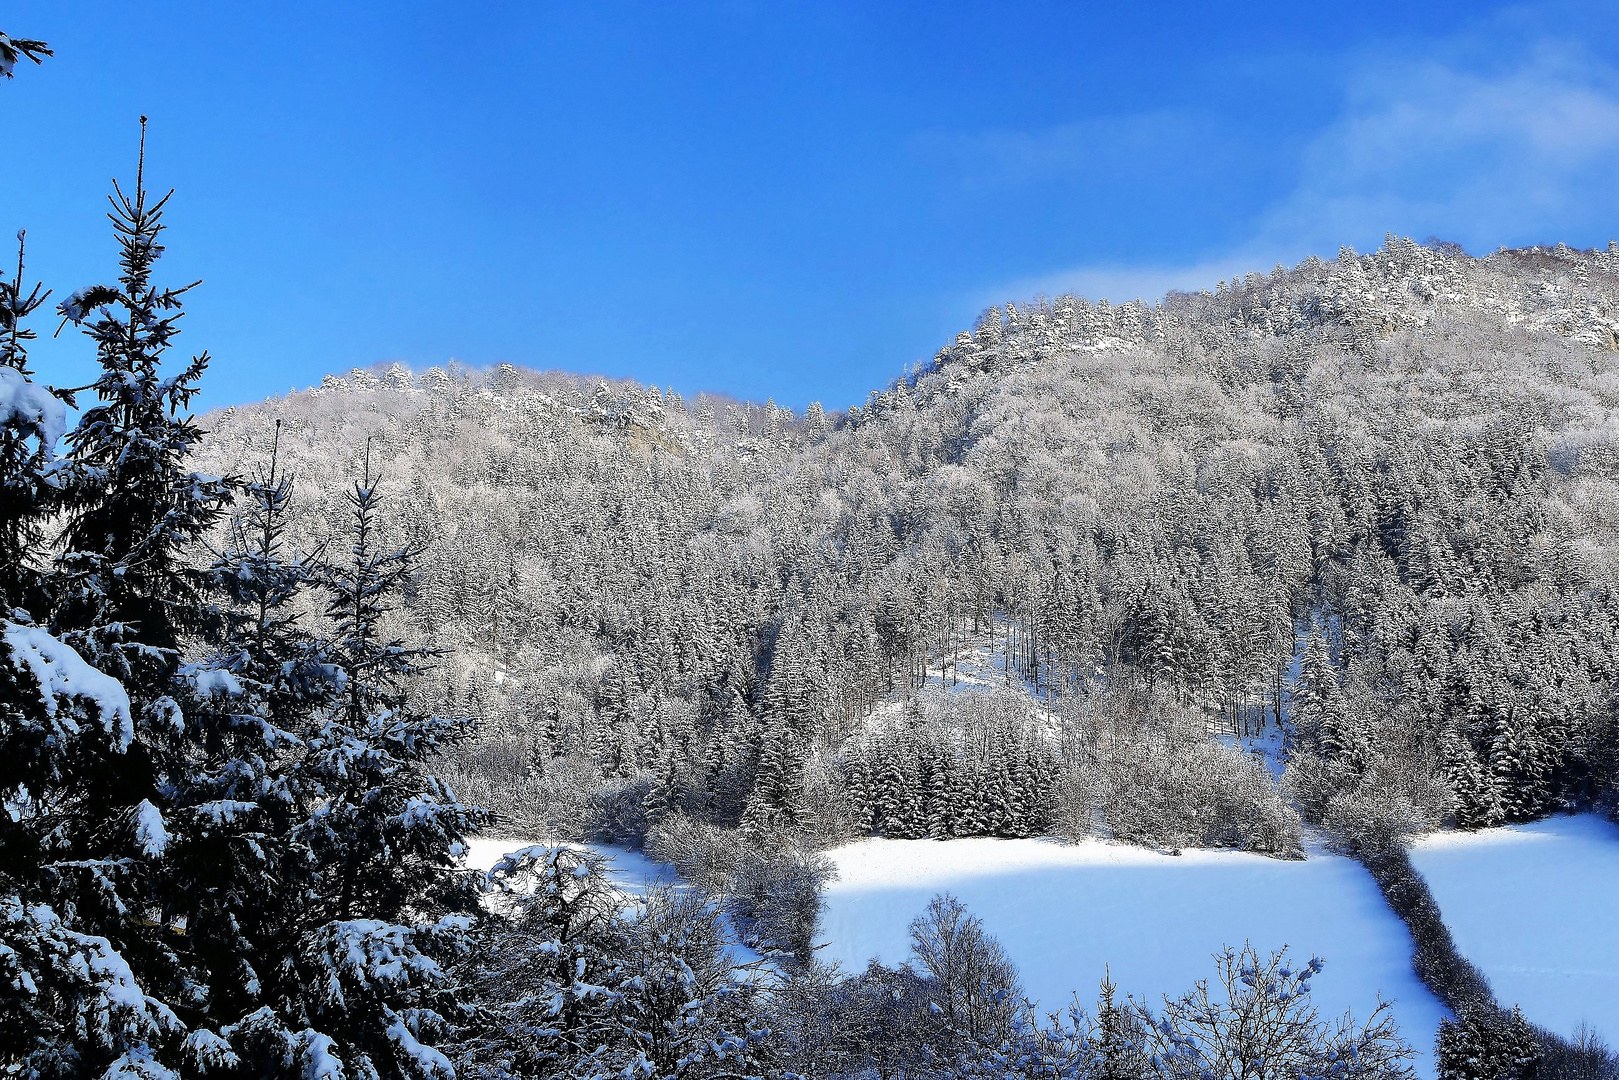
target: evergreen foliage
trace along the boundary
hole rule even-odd
[[[624,912],[624,899],[608,879],[603,858],[583,849],[533,847],[510,855],[493,869],[490,879],[513,911],[465,967],[481,1011],[472,1035],[459,1046],[460,1075],[467,1077],[584,1077],[639,1076],[650,1080],[761,1075],[768,1059],[767,1030],[756,1023],[761,986],[728,957],[718,909],[699,894],[660,887],[643,898],[635,911]]]
[[[1510,1013],[1494,1013],[1475,1010],[1455,1019],[1442,1018],[1437,1038],[1437,1056],[1438,1074],[1443,1080],[1534,1080],[1542,1054],[1541,1039],[1515,1007]]]
[[[488,721],[486,738],[456,774],[513,819],[598,829],[554,800],[556,769],[527,787],[493,783],[533,756],[596,765],[607,787],[673,772],[677,808],[727,826],[766,817],[810,831],[845,819],[807,801],[826,776],[814,762],[856,752],[872,721],[911,700],[991,682],[1030,693],[1063,721],[1048,730],[1052,786],[1068,829],[1097,817],[1078,803],[1069,750],[1111,740],[1116,716],[1189,715],[1167,741],[1143,733],[1143,773],[1167,774],[1191,756],[1180,729],[1266,742],[1308,818],[1338,833],[1371,821],[1403,831],[1519,820],[1594,801],[1612,786],[1615,552],[1608,540],[1618,484],[1607,405],[1619,301],[1619,254],[1558,248],[1500,252],[1483,259],[1393,238],[1371,255],[1348,253],[1149,305],[1093,305],[1072,297],[995,310],[920,368],[846,413],[792,416],[782,409],[514,370],[357,371],[312,390],[217,416],[206,453],[222,473],[263,458],[276,417],[284,420],[291,465],[317,489],[291,526],[301,543],[314,543],[337,508],[327,495],[368,438],[411,491],[404,534],[439,537],[405,610],[416,638],[447,651],[424,695]],[[1242,825],[1199,840],[1169,806],[1140,802],[1113,832],[1157,843],[1220,842],[1286,850]],[[1271,819],[1263,785],[1241,781],[1242,820]],[[962,776],[994,793],[998,772]]]
[[[455,868],[466,834],[485,820],[428,773],[428,763],[468,726],[411,711],[401,690],[420,654],[379,632],[419,550],[378,551],[379,497],[367,473],[355,492],[352,561],[336,569],[287,539],[293,486],[274,452],[258,479],[246,485],[190,469],[201,432],[185,410],[208,363],[204,353],[171,376],[163,369],[186,291],[154,283],[165,198],[148,199],[143,154],[131,192],[115,186],[111,218],[121,252],[117,284],[79,290],[58,308],[93,341],[102,369],[60,461],[53,456],[65,396],[28,379],[21,322],[44,298],[17,275],[2,292],[0,471],[5,545],[30,556],[8,564],[0,668],[0,976],[0,1063],[10,1076],[444,1077],[451,1069],[440,1049],[465,1012],[443,962],[466,949],[477,909],[468,876]],[[298,607],[311,589],[330,594],[331,628],[306,626]],[[210,565],[205,546],[237,493],[245,498]],[[54,565],[40,557],[40,543],[61,525]]]
[[[59,481],[51,467],[58,441],[66,428],[65,403],[72,403],[72,395],[32,382],[26,345],[38,335],[25,321],[43,305],[48,294],[39,284],[26,285],[24,277],[25,234],[19,231],[16,272],[10,281],[0,280],[0,472],[4,485],[0,490],[0,605],[7,609],[39,603],[39,579],[43,568],[44,532],[43,520],[57,505]]]

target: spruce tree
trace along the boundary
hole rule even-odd
[[[1334,667],[1326,642],[1318,631],[1313,631],[1307,640],[1300,668],[1300,676],[1292,689],[1292,721],[1295,728],[1313,741],[1327,760],[1340,768],[1355,769],[1359,751],[1358,741],[1350,731],[1338,675]]]
[[[846,796],[851,817],[858,835],[866,835],[874,830],[873,807],[870,771],[863,746],[857,743],[850,746],[845,755],[842,768]]]
[[[62,481],[67,519],[56,573],[54,627],[94,665],[123,682],[143,713],[164,709],[169,682],[178,667],[183,638],[208,629],[205,573],[189,557],[224,512],[234,486],[231,481],[187,470],[186,463],[203,434],[187,411],[210,359],[204,351],[174,375],[164,372],[164,359],[179,331],[183,298],[198,282],[176,288],[156,285],[152,273],[162,253],[163,214],[172,192],[151,201],[144,185],[145,117],[136,180],[129,195],[115,181],[109,216],[120,251],[117,283],[78,289],[57,308],[94,343],[101,372],[91,387],[97,401],[85,409],[68,440],[71,450]]]
[[[803,759],[798,737],[779,713],[771,712],[762,721],[752,789],[744,813],[744,823],[756,828],[797,825],[802,812],[801,800]]]
[[[53,591],[56,634],[15,609],[5,624],[0,679],[0,908],[7,944],[0,1026],[6,1048],[30,1075],[203,1075],[228,1078],[323,1075],[442,1076],[449,1063],[431,1044],[444,1039],[461,1008],[438,960],[464,947],[474,901],[454,861],[481,814],[458,804],[423,766],[462,726],[410,713],[402,689],[417,653],[377,629],[409,568],[357,541],[348,571],[329,575],[342,641],[329,645],[302,629],[288,606],[314,575],[310,558],[284,551],[281,529],[291,484],[274,469],[246,488],[249,504],[211,568],[200,565],[198,543],[234,484],[185,471],[198,431],[182,412],[206,363],[201,357],[170,379],[160,369],[182,293],[150,284],[163,200],[149,204],[141,177],[130,196],[116,192],[113,217],[124,259],[118,286],[79,291],[61,309],[94,339],[104,368],[62,468],[13,457],[0,462],[7,483],[19,468],[45,469],[65,486],[65,548],[45,586]],[[375,512],[374,490],[356,511]]]
[[[465,834],[482,822],[483,814],[464,806],[424,766],[436,751],[468,734],[469,721],[420,714],[409,706],[408,685],[432,652],[388,635],[388,621],[396,594],[411,580],[422,548],[412,542],[396,548],[384,547],[380,534],[382,502],[378,477],[372,475],[368,448],[360,478],[348,493],[351,522],[349,557],[326,568],[327,613],[336,633],[331,650],[343,684],[339,704],[309,739],[306,780],[315,785],[325,806],[308,824],[311,845],[339,886],[325,897],[333,917],[348,918],[361,909],[376,918],[395,919],[409,911],[454,910],[467,900],[451,861]]]
[[[1543,1055],[1540,1040],[1519,1009],[1515,1006],[1510,1012],[1491,1008],[1471,1008],[1455,1019],[1447,1017],[1441,1020],[1436,1042],[1436,1064],[1440,1080],[1533,1080]]]
[[[280,468],[279,456],[281,425],[278,420],[268,464],[241,487],[244,508],[232,518],[225,545],[210,568],[210,583],[224,601],[219,610],[218,643],[211,658],[198,670],[223,670],[248,689],[269,718],[301,718],[332,702],[335,684],[329,647],[307,628],[293,601],[322,584],[321,551],[297,551],[288,545],[288,517],[295,491],[295,478]]]
[[[49,294],[40,285],[26,286],[24,276],[24,233],[19,231],[16,271],[11,281],[0,280],[0,611],[21,607],[41,611],[46,604],[39,591],[46,544],[42,520],[56,501],[57,481],[47,468],[54,459],[56,446],[66,428],[65,402],[72,403],[72,395],[31,381],[26,347],[37,335],[24,321],[42,305]]]
[[[7,492],[61,491],[60,504],[12,502],[13,537],[38,536],[39,515],[58,506],[67,513],[63,549],[48,577],[29,584],[36,613],[14,609],[7,623],[1,747],[9,768],[0,783],[9,812],[0,857],[10,922],[31,942],[12,981],[33,1016],[24,1040],[10,1044],[40,1073],[71,1075],[162,1058],[172,1061],[209,997],[171,887],[174,797],[197,731],[184,712],[192,697],[178,675],[183,636],[211,625],[204,576],[190,562],[198,541],[223,510],[230,483],[186,471],[186,460],[200,433],[184,411],[207,360],[197,357],[177,377],[165,378],[160,368],[180,314],[180,291],[152,284],[164,200],[146,200],[143,153],[132,196],[115,187],[111,217],[122,254],[118,283],[78,291],[58,308],[94,341],[101,366],[93,404],[80,415],[66,463],[47,465],[47,409],[37,409],[30,423],[41,444],[32,459],[12,452],[0,463]],[[20,327],[10,328],[6,385],[21,390]],[[7,291],[8,313],[25,308],[19,275]],[[30,412],[11,407],[5,426],[15,435]],[[77,949],[91,961],[75,972],[59,965]]]
[[[927,776],[925,802],[926,812],[926,835],[934,839],[947,839],[952,835],[955,824],[954,808],[952,804],[952,790],[954,783],[950,768],[951,758],[948,749],[930,745],[927,754]]]
[[[874,797],[876,826],[885,836],[899,838],[908,835],[910,824],[907,820],[907,788],[909,781],[902,753],[895,740],[884,740],[879,746],[880,765],[876,772]]]

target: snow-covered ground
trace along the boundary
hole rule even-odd
[[[1030,682],[1013,672],[1008,672],[1004,631],[992,628],[973,636],[969,641],[961,644],[941,662],[941,656],[930,654],[927,680],[921,690],[966,691],[1007,688],[1020,688],[1038,701],[1043,697]]]
[[[1068,845],[1039,840],[960,839],[946,842],[873,839],[831,851],[840,875],[827,889],[821,958],[855,972],[873,957],[895,965],[909,956],[908,924],[937,892],[954,893],[997,936],[1019,968],[1026,992],[1046,1010],[1062,1010],[1075,990],[1090,1008],[1099,981],[1107,968],[1121,991],[1158,1003],[1164,993],[1178,994],[1215,971],[1211,955],[1226,944],[1270,950],[1286,944],[1301,960],[1319,954],[1327,965],[1315,984],[1315,1000],[1324,1017],[1341,1015],[1348,1008],[1361,1020],[1374,1008],[1379,993],[1392,1002],[1404,1036],[1414,1046],[1420,1075],[1432,1077],[1431,1047],[1444,1008],[1412,973],[1410,936],[1358,862],[1316,851],[1306,862],[1287,862],[1242,853],[1190,850],[1179,856],[1099,842]]]
[[[1469,833],[1447,832],[1423,838],[1412,845],[1411,860],[1428,881],[1459,950],[1485,973],[1502,1005],[1520,1004],[1530,1020],[1567,1035],[1584,1020],[1611,1042],[1619,1038],[1619,918],[1614,909],[1619,892],[1619,828],[1596,815],[1581,815]]]

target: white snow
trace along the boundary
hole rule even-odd
[[[64,403],[43,387],[31,381],[14,368],[0,364],[0,426],[14,426],[23,431],[34,433],[39,439],[41,450],[47,458],[53,456],[56,445],[66,430],[66,413]]]
[[[120,682],[86,663],[74,649],[42,629],[5,621],[3,638],[14,664],[26,668],[38,683],[46,715],[55,720],[58,716],[58,697],[77,697],[94,701],[105,730],[115,738],[119,752],[126,750],[133,738],[133,724],[129,697]],[[69,718],[62,718],[70,733],[78,730]]]
[[[454,1080],[455,1071],[448,1058],[439,1050],[421,1043],[402,1021],[397,1020],[387,1028],[386,1034],[404,1054],[415,1062],[420,1075],[438,1077]]]
[[[857,972],[872,958],[895,965],[909,958],[908,924],[937,892],[952,892],[999,939],[1020,971],[1025,991],[1046,1011],[1062,1010],[1075,990],[1088,1009],[1106,969],[1121,990],[1157,1004],[1164,993],[1177,994],[1215,973],[1212,955],[1224,946],[1250,942],[1263,952],[1287,945],[1301,961],[1318,954],[1327,963],[1312,995],[1324,1019],[1339,1016],[1348,1008],[1361,1021],[1374,1009],[1379,994],[1395,1003],[1395,1013],[1422,1076],[1433,1076],[1431,1049],[1443,1007],[1412,972],[1410,936],[1358,862],[1316,851],[1307,861],[1281,861],[1239,852],[1189,850],[1179,856],[1097,841],[1068,845],[1039,840],[959,839],[945,842],[871,839],[833,850],[839,876],[827,889],[820,958]]]
[[[237,697],[242,695],[243,689],[238,679],[232,672],[221,669],[199,668],[190,668],[183,673],[192,683],[199,694],[206,697],[218,695]]]
[[[299,1062],[303,1080],[343,1080],[346,1074],[341,1061],[334,1052],[335,1046],[331,1036],[306,1028],[300,1034],[303,1044]]]
[[[65,318],[77,324],[82,323],[89,313],[91,306],[92,294],[101,291],[93,287],[84,287],[74,291],[67,299],[58,304],[57,311]]]
[[[241,1061],[224,1038],[210,1029],[203,1028],[192,1031],[184,1041],[183,1050],[193,1069],[198,1072],[206,1072],[213,1069],[228,1070],[240,1068]]]
[[[104,1080],[180,1080],[180,1074],[161,1063],[149,1047],[141,1045],[128,1050],[110,1064],[101,1075]]]
[[[134,813],[135,839],[142,851],[149,857],[156,858],[161,856],[166,849],[169,838],[161,812],[148,800],[143,799],[136,807]]]
[[[1416,841],[1410,850],[1413,863],[1426,878],[1460,952],[1483,970],[1502,1006],[1521,1005],[1528,1019],[1565,1035],[1585,1021],[1611,1042],[1619,1037],[1619,920],[1614,913],[1615,896],[1619,896],[1619,828],[1598,816],[1589,814],[1487,830],[1433,834]]]

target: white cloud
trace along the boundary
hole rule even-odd
[[[1477,251],[1533,242],[1602,242],[1601,227],[1619,232],[1619,72],[1574,45],[1544,43],[1526,47],[1517,63],[1490,72],[1435,58],[1369,60],[1350,72],[1343,113],[1303,146],[1294,188],[1255,217],[1248,238],[1225,252],[1204,255],[1181,265],[1083,265],[1002,284],[973,298],[975,302],[1068,292],[1109,300],[1156,299],[1172,288],[1207,288],[1220,278],[1297,261],[1311,252],[1331,258],[1343,244],[1369,249],[1388,232],[1416,237],[1441,236]],[[1053,135],[1052,153],[1067,140]]]
[[[1433,61],[1399,64],[1385,62],[1364,66],[1351,78],[1346,113],[1311,141],[1302,155],[1300,181],[1293,192],[1263,215],[1256,240],[1334,249],[1337,242],[1366,243],[1387,231],[1443,235],[1474,247],[1548,239],[1609,215],[1619,189],[1619,87],[1614,71],[1567,47],[1543,44],[1506,72],[1483,75]]]

